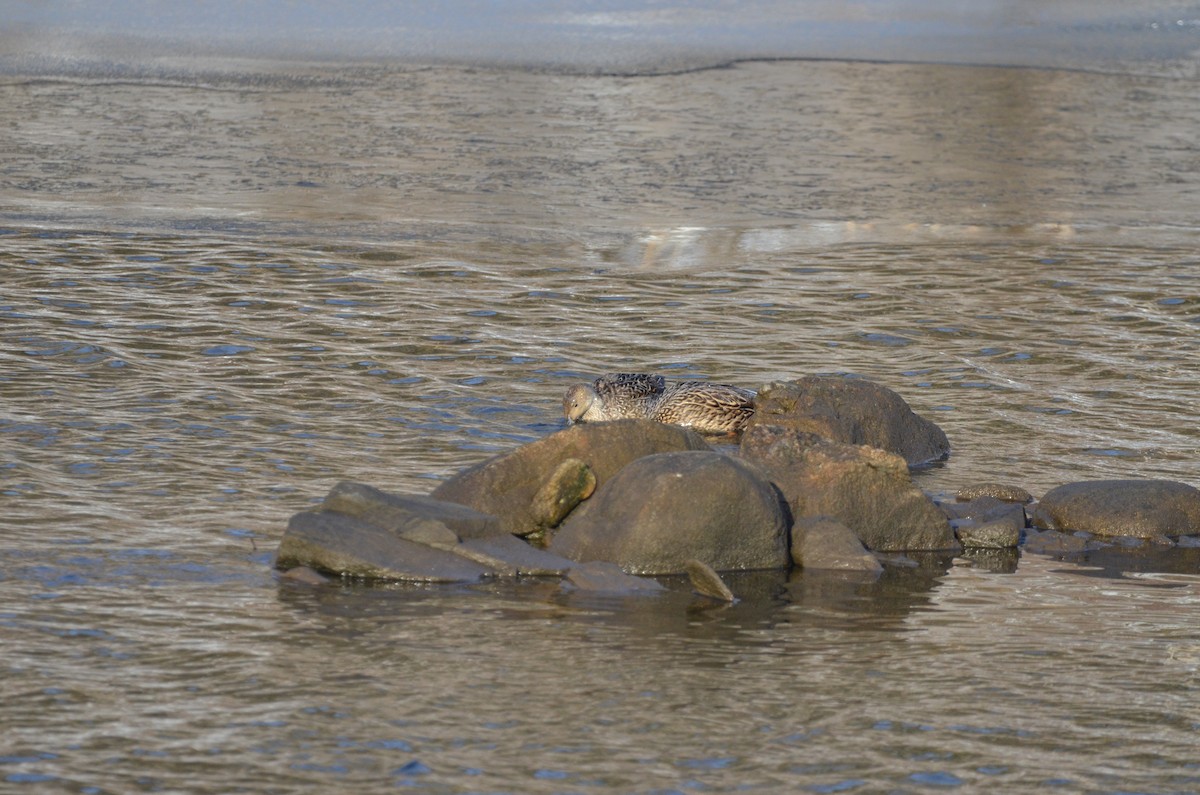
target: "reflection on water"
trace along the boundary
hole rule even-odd
[[[953,456],[917,479],[935,493],[980,480],[1008,480],[1036,492],[1083,477],[1165,477],[1199,484],[1194,366],[1200,317],[1193,196],[1198,182],[1192,84],[1117,76],[959,68],[777,63],[662,77],[592,77],[443,69],[330,69],[167,82],[7,79],[0,87],[0,507],[0,628],[7,658],[0,688],[4,784],[40,792],[385,790],[400,786],[434,792],[877,791],[955,788],[1194,791],[1197,556],[1104,550],[1062,560],[1031,554],[895,562],[877,582],[804,573],[731,576],[739,604],[707,605],[676,580],[662,596],[617,599],[528,580],[459,588],[350,585],[316,589],[274,580],[269,560],[286,520],[344,478],[420,493],[454,470],[558,429],[564,385],[603,370],[637,368],[748,385],[818,372],[863,375],[893,387],[949,433]]]

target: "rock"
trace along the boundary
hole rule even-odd
[[[563,492],[570,480],[568,473],[577,470],[573,464],[561,469],[569,458],[586,464],[595,479],[597,490],[629,463],[648,455],[670,451],[712,450],[701,436],[685,428],[640,419],[575,425],[464,470],[443,482],[431,494],[436,499],[460,504],[499,517],[504,531],[523,537],[546,530],[544,523],[556,512],[548,507]]]
[[[854,531],[835,519],[827,516],[805,516],[795,521],[792,530],[792,558],[796,564],[806,569],[815,569],[882,573],[883,567],[873,554],[865,548]]]
[[[577,458],[569,458],[562,461],[549,478],[533,497],[530,507],[531,517],[536,525],[546,528],[555,528],[581,502],[594,492],[596,485],[596,477],[587,464]]]
[[[683,574],[687,560],[694,558],[718,571],[785,568],[789,565],[786,516],[775,489],[753,468],[740,460],[710,451],[686,451],[641,457],[601,484],[594,495],[573,512],[560,527],[548,549],[576,561],[602,560],[617,563],[627,572],[639,574]]]
[[[874,447],[848,445],[789,428],[758,424],[745,431],[740,448],[740,456],[763,469],[785,497],[795,522],[804,517],[829,516],[849,527],[867,548],[876,552],[915,550],[959,550],[958,544],[945,516],[925,494],[913,485],[906,462],[897,455]]]
[[[1200,490],[1180,482],[1164,480],[1102,480],[1077,482],[1057,487],[1043,497],[1035,510],[1033,521],[1037,527],[1070,531],[1085,531],[1100,536],[1126,536],[1155,540],[1200,532]]]
[[[567,573],[566,581],[580,590],[620,594],[661,592],[665,590],[664,586],[654,580],[627,574],[617,564],[603,561],[593,561],[585,563],[576,563]]]
[[[693,558],[685,561],[684,566],[690,582],[697,594],[719,601],[732,603],[738,600],[717,572],[703,562]]]
[[[916,414],[898,394],[887,388],[866,380],[823,376],[809,376],[789,382],[773,382],[761,388],[755,399],[755,413],[747,427],[758,425],[781,426],[850,445],[867,445],[895,453],[903,458],[910,467],[945,458],[951,449],[945,433],[934,423]]]
[[[1019,545],[1024,525],[1017,526],[1011,521],[1002,519],[994,521],[979,523],[969,521],[955,525],[954,529],[957,537],[965,549],[1001,549],[1014,548]]]
[[[956,493],[955,498],[962,502],[968,502],[981,497],[991,497],[1001,501],[1028,504],[1032,502],[1034,498],[1029,492],[1022,488],[1010,485],[994,483],[977,483],[960,488]]]
[[[427,582],[475,582],[492,572],[488,568],[451,552],[427,546],[401,537],[394,533],[345,514],[321,511],[296,513],[290,520],[276,556],[276,566],[282,570],[304,565],[319,571],[351,577]]]
[[[1027,522],[1024,506],[1018,502],[1007,502],[993,496],[980,496],[968,502],[941,504],[941,509],[948,515],[956,535],[965,548],[984,549],[1006,549],[1018,546]]]
[[[454,546],[462,539],[495,537],[506,533],[496,517],[469,508],[451,501],[443,501],[423,496],[391,494],[365,484],[343,481],[334,486],[321,505],[321,510],[345,514],[394,533],[403,538],[438,547]]]

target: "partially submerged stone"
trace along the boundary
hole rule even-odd
[[[1034,511],[1033,522],[1037,527],[1067,531],[1083,531],[1100,536],[1126,536],[1153,540],[1200,533],[1200,490],[1181,482],[1165,480],[1099,480],[1078,482],[1060,486],[1045,494]]]
[[[795,563],[807,570],[831,570],[855,572],[880,573],[883,569],[878,559],[864,547],[854,531],[832,517],[824,516],[811,516],[798,518],[792,527],[792,557]]]
[[[785,568],[789,565],[786,518],[775,489],[754,468],[734,458],[709,451],[690,451],[651,455],[636,460],[598,488],[595,494],[568,517],[550,543],[550,551],[578,561],[613,561],[632,574],[683,574],[687,560],[695,558],[719,571]]]
[[[968,502],[945,503],[940,506],[949,518],[956,535],[965,548],[984,549],[1004,549],[1018,546],[1028,520],[1022,502],[1010,502],[994,496],[980,496]]]
[[[544,530],[546,521],[556,512],[546,508],[543,500],[534,500],[546,489],[550,495],[559,492],[560,486],[546,486],[570,479],[559,470],[567,460],[573,459],[583,462],[594,476],[597,490],[629,463],[648,455],[671,451],[712,450],[702,437],[687,429],[647,420],[620,420],[575,425],[466,469],[443,482],[431,493],[434,499],[461,504],[498,517],[505,531],[518,536],[526,536]]]
[[[686,572],[693,588],[697,594],[719,601],[732,603],[738,600],[716,571],[703,562],[693,558],[684,562]]]
[[[474,582],[493,572],[489,568],[448,551],[407,540],[394,533],[345,514],[321,511],[298,513],[291,518],[276,555],[276,567],[283,569],[302,566],[347,577],[422,582]]]
[[[955,550],[960,549],[946,518],[929,497],[913,485],[906,462],[899,456],[874,447],[843,444],[790,428],[757,424],[746,430],[739,449],[742,457],[763,469],[787,501],[794,520],[816,516],[830,516],[850,528],[867,548],[876,552],[915,550]]]
[[[866,445],[898,454],[910,466],[917,466],[945,458],[951,450],[946,435],[935,423],[916,414],[896,392],[867,380],[824,376],[808,376],[789,382],[773,382],[760,389],[755,400],[755,414],[747,425],[781,426],[849,445]]]

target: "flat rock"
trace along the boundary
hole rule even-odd
[[[774,488],[757,470],[740,460],[708,450],[654,454],[634,461],[598,488],[595,494],[568,517],[550,543],[550,551],[578,561],[610,561],[628,572],[640,574],[679,574],[685,572],[687,560],[694,558],[718,571],[788,568],[789,562],[786,515]]]
[[[1057,487],[1044,495],[1034,512],[1033,523],[1038,527],[1066,531],[1083,531],[1105,537],[1124,536],[1154,540],[1200,533],[1200,490],[1181,482],[1165,480],[1099,480],[1077,482]]]
[[[785,497],[795,522],[804,517],[828,516],[849,527],[867,548],[876,552],[931,550],[958,551],[959,545],[944,514],[927,495],[913,485],[906,462],[899,456],[874,447],[844,444],[792,428],[758,424],[747,429],[741,442],[740,455],[762,469]]]
[[[282,570],[304,565],[316,570],[348,577],[423,582],[475,582],[493,572],[489,568],[459,555],[402,538],[395,533],[342,513],[320,511],[296,513],[289,522],[276,556],[276,566]]]
[[[547,522],[556,518],[543,499],[535,500],[546,488],[552,494],[558,490],[547,483],[561,483],[565,476],[559,471],[565,460],[574,459],[585,464],[594,477],[597,491],[626,465],[647,455],[671,451],[712,450],[702,437],[687,429],[642,419],[575,425],[464,470],[443,482],[432,493],[432,498],[468,506],[480,512],[497,516],[504,531],[521,537],[545,531]]]
[[[755,413],[746,427],[757,425],[780,426],[850,445],[867,445],[897,454],[910,466],[917,466],[945,458],[951,450],[946,435],[935,423],[916,414],[902,397],[891,389],[867,380],[824,376],[808,376],[788,382],[773,382],[761,388],[755,399]]]

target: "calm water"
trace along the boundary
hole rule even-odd
[[[695,602],[682,581],[660,598],[620,599],[564,593],[551,583],[496,583],[464,589],[352,586],[315,590],[277,582],[268,564],[287,519],[344,478],[420,493],[453,471],[560,427],[559,395],[571,380],[619,367],[746,384],[815,373],[856,373],[889,385],[945,428],[955,449],[949,463],[917,476],[931,493],[993,478],[1041,491],[1085,477],[1166,477],[1200,485],[1200,407],[1194,395],[1200,311],[1200,111],[1194,79],[1058,71],[777,61],[655,77],[570,75],[456,67],[262,66],[177,76],[5,76],[0,91],[0,631],[1,790],[17,792],[380,791],[474,792],[983,791],[1189,792],[1199,790],[1200,580],[1196,550],[1060,561],[1038,556],[926,561],[869,583],[800,574],[731,577],[743,601],[721,609]]]

